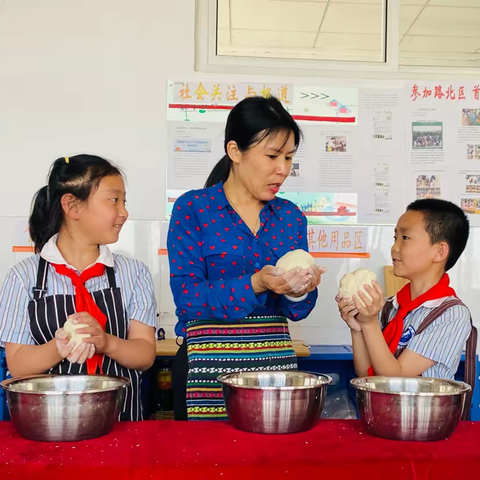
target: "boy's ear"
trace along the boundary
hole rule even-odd
[[[434,262],[439,263],[446,260],[449,254],[450,249],[448,244],[445,242],[440,242],[436,244],[437,250],[437,251],[434,258]]]

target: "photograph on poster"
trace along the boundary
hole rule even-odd
[[[431,198],[441,198],[441,193],[440,176],[434,174],[430,175],[417,175],[416,180],[416,199]]]
[[[465,178],[465,193],[480,193],[480,175],[466,175]]]
[[[470,198],[462,197],[460,200],[460,205],[463,211],[467,214],[479,214],[480,212],[480,198]]]
[[[462,126],[480,126],[480,109],[462,109]]]
[[[412,147],[414,150],[419,149],[443,149],[443,122],[412,122]]]
[[[300,172],[299,163],[292,163],[292,167],[289,176],[292,177],[298,177],[300,176]]]
[[[330,153],[332,152],[347,153],[347,138],[344,136],[326,136],[325,141],[326,152]]]

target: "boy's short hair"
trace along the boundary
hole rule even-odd
[[[423,216],[426,230],[430,238],[432,245],[443,241],[447,243],[449,247],[449,254],[446,261],[445,270],[447,271],[454,266],[466,247],[469,235],[469,221],[466,215],[460,207],[453,203],[445,200],[437,199],[421,199],[415,201],[408,205],[407,211],[419,211]]]

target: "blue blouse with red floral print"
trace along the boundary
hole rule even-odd
[[[250,277],[266,265],[275,265],[278,259],[289,251],[300,248],[308,251],[306,217],[291,201],[276,198],[266,204],[260,214],[261,225],[256,237],[230,205],[221,183],[206,189],[188,192],[179,198],[174,205],[167,242],[170,267],[170,281],[178,319],[175,331],[178,336],[186,336],[186,321],[198,319],[219,319],[233,322],[248,316],[284,316],[294,321],[306,318],[315,305],[318,293],[316,289],[303,300],[295,302],[282,295],[278,295],[270,291],[255,296]]]

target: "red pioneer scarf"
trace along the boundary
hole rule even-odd
[[[77,312],[87,312],[99,323],[104,331],[106,327],[107,319],[105,315],[96,304],[92,296],[85,287],[85,283],[93,277],[102,276],[105,271],[105,265],[97,263],[87,269],[79,275],[73,270],[64,265],[52,264],[58,274],[66,276],[70,278],[75,289],[76,299],[75,304]],[[100,373],[103,374],[102,366],[104,355],[96,353],[91,359],[87,359],[87,370],[88,374],[95,374],[97,371],[97,366]]]
[[[456,296],[455,291],[449,285],[449,276],[445,273],[438,283],[429,290],[412,301],[411,298],[410,283],[404,286],[397,294],[397,300],[399,307],[395,317],[388,323],[383,332],[385,340],[389,347],[390,351],[394,354],[397,348],[403,332],[404,320],[409,313],[419,307],[425,302],[449,296]],[[368,371],[369,376],[375,375],[373,367],[370,367]]]

